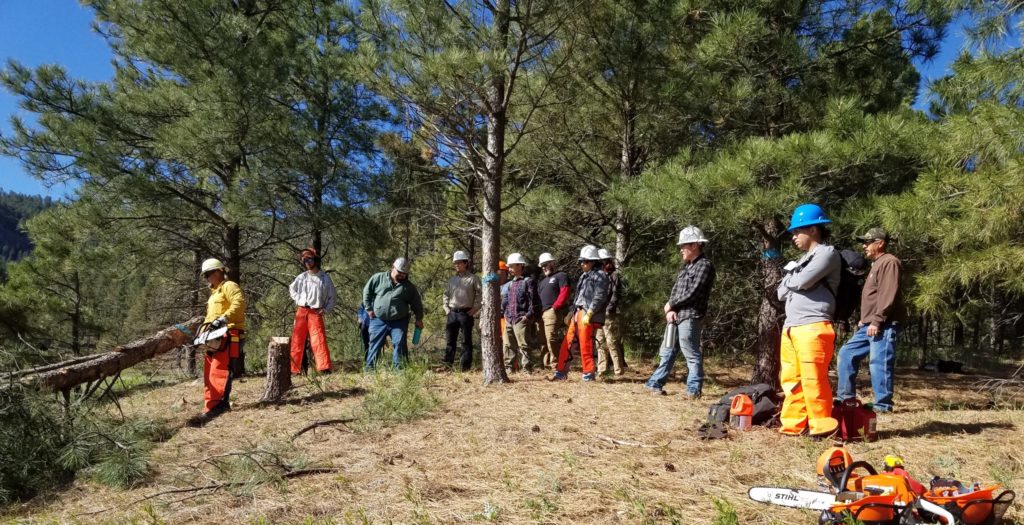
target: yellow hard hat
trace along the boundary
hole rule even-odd
[[[222,271],[226,269],[225,265],[218,259],[214,258],[210,258],[205,260],[202,264],[200,273],[204,275],[208,272],[215,270],[222,270]]]

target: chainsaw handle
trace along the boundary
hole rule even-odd
[[[850,476],[857,468],[862,467],[871,475],[877,475],[877,470],[872,465],[865,461],[856,461],[851,463],[844,472],[839,485],[836,489],[840,492],[847,490],[847,484],[850,478]]]

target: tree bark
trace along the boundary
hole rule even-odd
[[[505,157],[505,143],[507,118],[505,102],[506,88],[506,72],[499,69],[492,74],[488,88],[487,141],[482,173],[477,169],[482,184],[483,198],[483,217],[481,246],[483,271],[492,276],[497,275],[500,245],[502,181]],[[504,369],[502,341],[500,331],[500,288],[496,279],[490,278],[484,283],[480,319],[483,373],[483,384],[509,382],[508,377]],[[497,49],[506,49],[510,25],[509,0],[498,0],[493,9]]]
[[[289,337],[272,337],[267,349],[267,373],[265,389],[261,402],[275,402],[280,401],[291,387],[290,342]]]
[[[76,362],[54,369],[49,369],[35,374],[27,375],[12,381],[0,388],[5,389],[13,385],[18,384],[43,390],[58,391],[66,391],[78,385],[113,375],[138,363],[192,342],[195,333],[202,321],[202,317],[196,317],[182,324],[184,331],[176,326],[169,327],[153,335],[116,348],[112,351],[83,362]]]
[[[82,310],[81,306],[82,300],[80,274],[76,269],[72,275],[72,281],[74,290],[73,311],[71,316],[72,332],[72,337],[71,346],[74,355],[80,356],[82,349]]]
[[[636,128],[637,111],[632,101],[627,98],[624,103],[622,115],[623,122],[619,171],[622,182],[627,183],[640,172],[639,149],[637,145]],[[631,228],[626,209],[621,205],[616,208],[616,214],[614,227],[616,235],[615,254],[616,261],[619,266],[623,266],[627,261],[631,240]]]
[[[760,280],[762,295],[758,316],[758,333],[755,351],[756,360],[752,378],[753,383],[767,383],[777,390],[781,388],[780,377],[780,348],[782,329],[784,318],[784,304],[777,300],[776,290],[782,278],[783,261],[780,255],[781,251],[780,238],[783,226],[776,219],[754,228],[760,233],[765,254],[759,261],[757,270]]]
[[[225,263],[227,267],[227,278],[241,286],[240,273],[241,256],[240,237],[240,227],[236,222],[228,227],[225,236],[225,245],[227,260]],[[245,356],[244,349],[241,349],[237,359],[232,360],[232,369],[233,377],[238,378],[245,376]]]

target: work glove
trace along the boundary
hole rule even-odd
[[[226,325],[227,324],[227,320],[226,318],[222,316],[214,320],[210,325],[212,329],[218,329]]]
[[[590,323],[592,316],[593,312],[592,310],[588,310],[584,315],[582,319],[582,324],[587,327]]]

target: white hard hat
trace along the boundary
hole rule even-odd
[[[580,253],[579,260],[584,261],[596,261],[600,260],[598,248],[592,245],[586,245],[581,249]]]
[[[225,270],[226,268],[224,264],[218,259],[214,258],[210,258],[205,260],[202,264],[200,274],[204,275],[208,272],[215,270]]]
[[[691,225],[681,230],[679,234],[679,238],[677,245],[696,242],[700,243],[704,243],[708,242],[703,233],[698,227]]]
[[[607,249],[603,248],[601,248],[598,253],[601,260],[606,260],[613,259],[614,257]]]
[[[404,257],[400,257],[395,260],[392,267],[394,269],[401,273],[409,275],[410,271],[410,264],[408,260]]]
[[[539,255],[538,265],[544,265],[545,263],[555,261],[555,259],[551,253],[546,252]]]
[[[452,260],[453,262],[464,261],[468,261],[470,256],[464,251],[459,250],[454,253]]]
[[[527,264],[525,259],[521,253],[516,252],[509,255],[507,261],[507,265],[520,264],[524,265]]]

